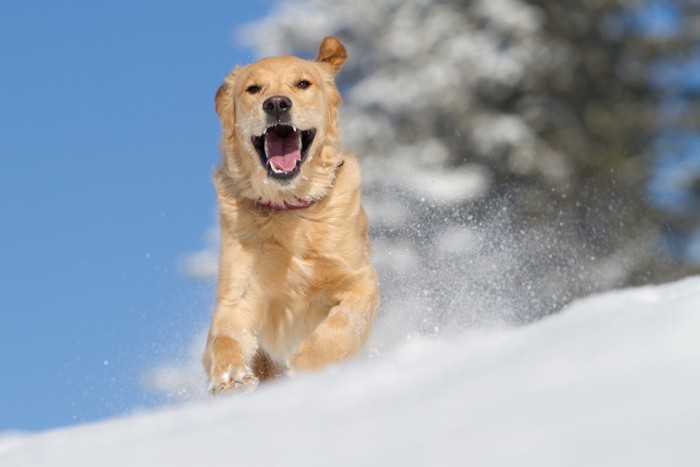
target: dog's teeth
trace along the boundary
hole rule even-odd
[[[287,173],[283,170],[281,170],[276,167],[273,163],[269,163],[269,165],[271,168],[273,172],[278,173]]]

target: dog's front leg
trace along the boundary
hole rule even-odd
[[[225,390],[255,386],[258,381],[251,368],[251,362],[258,346],[257,337],[261,307],[252,297],[256,295],[249,292],[254,286],[251,279],[252,259],[245,251],[229,234],[227,229],[222,229],[220,271],[218,279],[217,304],[203,356],[203,363],[209,377],[209,389],[213,394]]]
[[[246,306],[230,306],[220,303],[213,319],[203,357],[203,364],[209,376],[209,391],[215,394],[225,390],[257,386],[258,380],[251,369],[250,364],[257,349],[257,339],[253,331],[254,326],[245,310]]]
[[[366,342],[378,305],[378,300],[374,284],[370,283],[368,288],[361,292],[349,293],[342,294],[340,303],[332,308],[327,316],[307,339],[301,343],[299,352],[290,363],[291,369],[304,371],[317,369],[332,363],[337,363],[352,355]]]

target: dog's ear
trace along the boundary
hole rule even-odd
[[[330,69],[333,76],[335,76],[338,72],[347,58],[347,51],[341,42],[336,37],[327,37],[323,39],[320,48],[319,53],[316,59],[317,62],[324,63],[330,65]]]
[[[226,77],[224,82],[218,89],[215,96],[215,109],[221,121],[222,127],[225,131],[232,131],[235,121],[235,113],[233,89],[233,85],[238,68],[237,68]]]

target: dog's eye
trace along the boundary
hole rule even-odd
[[[245,90],[250,94],[256,94],[260,92],[261,91],[261,87],[258,85],[251,85]]]
[[[295,85],[300,89],[306,89],[310,87],[311,85],[311,83],[307,80],[301,80]]]

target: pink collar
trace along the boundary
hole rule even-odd
[[[285,202],[282,205],[269,202],[263,202],[260,200],[257,201],[257,205],[261,208],[268,211],[273,212],[285,211],[290,210],[296,210],[305,209],[309,207],[313,204],[313,200],[307,199],[296,199],[297,202],[292,204]]]

